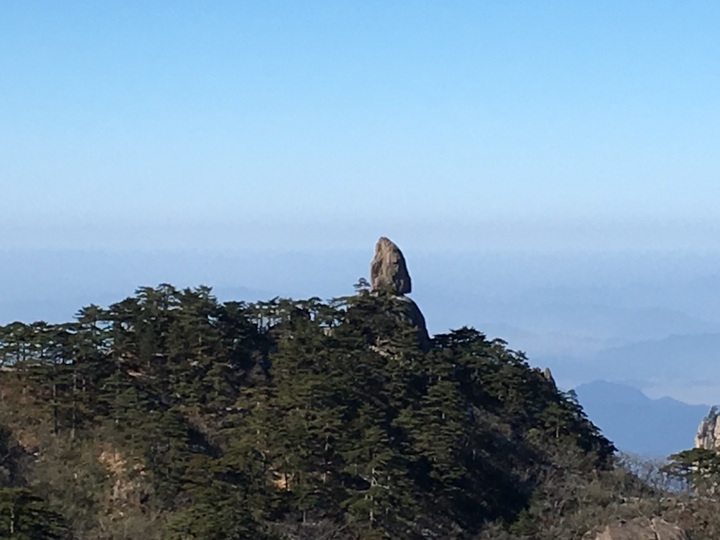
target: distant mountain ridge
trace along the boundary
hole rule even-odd
[[[710,406],[688,404],[669,397],[651,399],[638,389],[628,385],[601,380],[597,380],[574,388],[579,400],[588,416],[620,450],[652,457],[665,457],[673,453],[692,447],[697,427],[707,413]]]

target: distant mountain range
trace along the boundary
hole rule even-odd
[[[645,390],[655,397],[669,394],[682,401],[698,404],[715,403],[720,397],[720,381],[717,376],[720,363],[720,333],[670,335],[660,339],[645,340],[604,348],[589,356],[567,355],[536,355],[531,357],[535,364],[542,367],[549,366],[560,383],[570,387],[598,379],[609,380]]]
[[[652,399],[636,388],[628,385],[598,380],[579,386],[574,390],[587,415],[620,450],[650,457],[665,457],[671,454],[693,446],[695,433],[699,424],[710,408],[706,405],[692,405],[667,397]]]

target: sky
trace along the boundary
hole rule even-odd
[[[408,259],[417,300],[433,333],[468,324],[507,341],[542,366],[551,366],[564,388],[597,378],[634,382],[653,396],[668,394],[693,403],[717,403],[720,390],[720,311],[720,151],[720,4],[716,1],[571,1],[521,2],[472,0],[148,1],[0,1],[0,325],[15,320],[68,321],[81,305],[113,303],[143,284],[212,285],[222,298],[329,297],[349,293],[358,277],[366,274],[375,239],[384,234],[398,243]]]
[[[720,226],[720,36],[720,4],[713,1],[496,2],[472,1],[214,1],[26,1],[0,4],[0,232],[0,249],[166,250],[317,250],[365,246],[383,233],[414,249],[460,250],[507,247],[522,250],[715,249]]]

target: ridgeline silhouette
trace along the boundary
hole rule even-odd
[[[525,356],[469,327],[429,337],[421,311],[407,296],[412,287],[403,255],[394,243],[381,238],[371,268],[372,288],[362,279],[353,295],[326,301],[276,298],[265,302],[218,302],[208,287],[179,290],[168,284],[138,289],[134,295],[106,307],[84,306],[68,324],[14,323],[0,328],[0,538],[82,539],[416,539],[571,539],[597,534],[618,519],[662,513],[694,532],[692,501],[676,512],[662,486],[648,484],[621,465],[612,445],[586,417],[573,394],[560,391],[551,377],[530,366]]]

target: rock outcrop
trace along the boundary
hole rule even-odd
[[[424,350],[428,349],[430,346],[430,338],[427,329],[425,319],[420,309],[412,299],[404,296],[397,296],[395,301],[403,303],[404,307],[402,311],[403,316],[411,325],[417,329],[417,336],[420,347]]]
[[[411,292],[411,279],[406,264],[404,256],[398,246],[386,237],[382,237],[376,242],[374,258],[371,263],[370,273],[371,279],[371,286],[373,291],[383,290],[398,295],[403,295]]]
[[[651,519],[637,518],[626,522],[608,526],[602,531],[595,536],[594,540],[688,540],[685,532],[677,526],[657,517]]]
[[[711,450],[720,450],[720,413],[717,407],[713,406],[706,417],[700,423],[695,439],[695,447]]]
[[[402,317],[417,329],[418,342],[421,348],[428,349],[430,345],[430,339],[427,329],[425,319],[420,309],[414,301],[404,295],[412,292],[411,280],[403,254],[397,245],[386,237],[380,237],[375,246],[375,253],[370,266],[371,286],[374,294],[387,293],[393,296],[394,300],[401,305]]]

